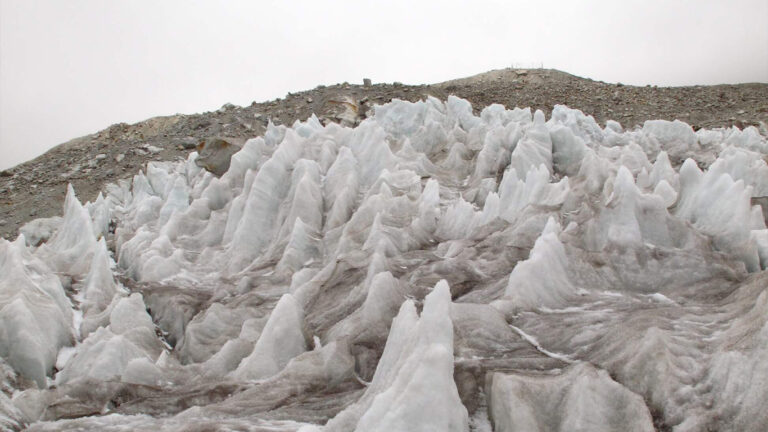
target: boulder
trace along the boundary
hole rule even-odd
[[[232,155],[239,151],[240,147],[233,143],[223,138],[213,137],[215,138],[208,138],[200,142],[197,146],[197,151],[199,155],[195,162],[197,166],[201,167],[219,177],[225,173],[229,168]]]

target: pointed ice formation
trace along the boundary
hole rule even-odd
[[[340,321],[328,331],[327,339],[334,340],[351,337],[353,341],[363,343],[376,343],[385,341],[392,320],[403,301],[403,292],[397,281],[389,271],[378,273],[373,277],[367,290],[367,294],[361,307],[344,320]]]
[[[97,198],[93,203],[87,203],[85,207],[89,212],[93,223],[94,235],[98,238],[108,235],[111,216],[111,212],[110,205],[100,192]]]
[[[51,272],[45,264],[27,251],[24,238],[20,236],[13,244],[0,238],[0,355],[17,371],[26,378],[34,381],[41,388],[46,386],[46,377],[54,365],[59,348],[72,343],[73,337],[71,305],[58,278]]]
[[[141,294],[136,293],[119,300],[111,311],[108,326],[99,328],[88,336],[83,342],[77,346],[74,354],[56,377],[57,384],[62,384],[85,377],[103,380],[119,379],[133,360],[140,359],[149,359],[153,364],[163,350],[163,344],[156,338],[154,325],[151,318],[147,313]]]
[[[445,431],[468,431],[468,418],[466,408],[461,404],[453,377],[453,330],[449,311],[451,302],[449,286],[445,281],[440,281],[426,298],[421,318],[417,316],[414,304],[410,301],[405,301],[393,322],[384,352],[372,381],[359,401],[339,414],[325,426],[326,431]]]
[[[292,295],[286,294],[278,301],[250,355],[243,359],[231,376],[240,380],[255,380],[268,378],[280,372],[288,363],[291,359],[306,351],[307,347],[303,329],[303,312],[300,306]]]
[[[537,110],[534,116],[534,125],[526,131],[525,135],[520,140],[512,153],[510,163],[510,168],[517,170],[519,177],[531,169],[543,165],[551,174],[553,165],[552,142],[549,133],[545,123],[545,117],[542,111]]]
[[[74,188],[69,184],[64,205],[64,218],[61,226],[51,238],[36,251],[37,255],[47,262],[57,272],[79,275],[87,273],[90,266],[91,257],[96,247],[97,240],[94,234],[95,230],[88,210],[84,208],[75,195]]]
[[[542,164],[525,172],[525,180],[520,180],[520,172],[515,169],[509,169],[505,172],[499,186],[500,217],[509,222],[514,222],[524,208],[531,204],[543,206],[557,206],[562,204],[570,188],[568,178],[564,178],[557,183],[550,183],[550,173],[546,166]]]
[[[752,188],[745,185],[742,180],[734,181],[729,174],[722,171],[724,165],[716,163],[704,174],[692,159],[687,159],[680,170],[680,197],[675,212],[676,216],[688,220],[700,231],[712,237],[715,248],[734,255],[743,261],[749,271],[756,271],[760,269],[760,264],[757,246],[751,236],[751,215],[752,207],[750,203]]]
[[[563,245],[559,239],[561,229],[559,225],[554,219],[550,218],[530,253],[529,258],[525,261],[518,263],[510,275],[507,285],[505,296],[515,308],[526,309],[541,307],[557,308],[566,305],[569,298],[577,294],[577,288],[571,283],[568,273],[568,258]]]
[[[83,284],[82,293],[83,300],[81,308],[85,315],[95,314],[104,310],[111,303],[113,298],[118,291],[118,288],[114,281],[110,263],[110,257],[103,237],[98,242],[91,266]]]
[[[234,272],[242,270],[264,250],[274,234],[275,222],[281,201],[289,191],[291,184],[291,171],[295,162],[299,159],[301,153],[300,140],[293,132],[289,132],[272,157],[266,162],[253,179],[252,185],[247,199],[244,204],[242,216],[238,219],[234,219],[232,213],[226,225],[235,227],[229,248],[230,258],[228,266],[230,270]]]

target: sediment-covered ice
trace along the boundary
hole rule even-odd
[[[579,363],[563,370],[542,374],[507,374],[499,372],[488,374],[486,387],[490,389],[490,409],[496,431],[502,432],[555,431],[624,431],[651,432],[655,430],[650,412],[641,397],[612,380],[606,371],[596,369],[587,363]]]
[[[404,431],[631,430],[766,430],[768,314],[768,163],[768,140],[754,128],[697,130],[682,122],[652,121],[630,130],[611,120],[603,128],[582,112],[557,105],[548,120],[542,112],[492,105],[476,113],[468,102],[451,96],[446,102],[431,98],[415,103],[396,101],[374,108],[371,116],[354,128],[322,124],[314,117],[288,127],[269,124],[264,136],[251,139],[233,157],[228,171],[219,178],[196,164],[196,154],[181,162],[151,162],[131,179],[108,186],[94,202],[81,204],[70,187],[61,218],[32,221],[15,242],[0,241],[0,429],[111,431],[138,430]]]

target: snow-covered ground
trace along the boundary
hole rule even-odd
[[[265,135],[248,141],[220,179],[196,166],[194,152],[187,161],[153,163],[131,180],[112,185],[94,202],[82,205],[70,188],[63,216],[28,224],[15,242],[0,241],[0,430],[163,431],[215,430],[262,431],[640,431],[767,430],[768,419],[768,233],[760,197],[768,197],[768,141],[754,128],[695,131],[683,122],[651,121],[631,132],[612,121],[604,128],[580,112],[559,105],[548,121],[541,112],[490,105],[476,117],[467,101],[452,97],[445,103],[433,98],[417,103],[397,101],[374,108],[374,115],[352,130],[333,124],[323,127],[314,117],[290,128],[270,125]]]

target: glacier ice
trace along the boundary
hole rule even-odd
[[[651,432],[655,430],[651,415],[641,396],[613,381],[605,370],[599,370],[587,363],[578,363],[559,372],[544,374],[508,374],[497,372],[487,375],[487,384],[490,394],[490,409],[494,422],[495,430],[502,432],[531,431],[620,431]]]
[[[28,245],[33,246],[37,246],[49,240],[52,235],[59,229],[62,223],[62,218],[58,216],[56,216],[49,218],[41,218],[33,220],[25,224],[19,229],[19,233],[23,235]]]
[[[70,345],[74,342],[74,333],[72,327],[72,306],[59,279],[47,265],[27,249],[23,234],[13,243],[0,238],[0,330],[0,356],[19,373],[28,379],[33,381],[40,387],[46,387],[46,376],[54,365],[59,348]]]
[[[321,124],[315,116],[287,127],[268,124],[265,135],[248,140],[232,158],[228,171],[219,178],[198,167],[196,152],[183,162],[151,162],[131,179],[108,185],[96,200],[82,205],[70,186],[61,217],[29,222],[14,243],[0,238],[0,430],[235,430],[308,431],[717,430],[764,431],[768,426],[764,401],[768,399],[768,232],[765,203],[768,196],[768,141],[756,128],[697,130],[682,122],[655,120],[630,130],[611,120],[603,127],[582,112],[557,105],[549,119],[540,111],[492,105],[476,112],[467,101],[452,96],[444,102],[431,97],[416,103],[397,101],[374,107],[372,115],[354,128]]]
[[[306,351],[307,346],[303,330],[303,311],[291,294],[285,294],[280,299],[273,310],[251,353],[241,361],[233,375],[237,380],[253,380],[267,378],[281,371],[291,359]]]
[[[374,376],[361,398],[329,421],[323,430],[332,431],[381,431],[400,430],[423,431],[437,430],[452,431],[468,431],[468,420],[466,408],[461,404],[453,377],[453,328],[450,316],[450,289],[443,279],[425,299],[422,315],[418,317],[412,300],[404,302],[392,323],[392,327]]]

